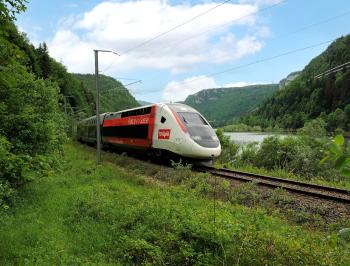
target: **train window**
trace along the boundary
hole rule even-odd
[[[119,126],[107,127],[103,127],[102,134],[105,137],[109,137],[107,136],[114,137],[129,138],[133,138],[146,139],[148,136],[148,125],[134,125],[130,126]]]
[[[150,114],[151,112],[151,107],[145,107],[147,108],[142,108],[134,110],[126,111],[122,113],[121,112],[121,116],[122,118],[126,117],[139,115]]]
[[[178,112],[179,115],[183,122],[188,125],[208,125],[206,121],[200,116],[200,114],[192,112]]]
[[[160,122],[164,124],[166,122],[166,118],[163,116],[162,115]]]

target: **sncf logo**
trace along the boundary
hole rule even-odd
[[[169,129],[159,129],[158,132],[158,139],[168,139],[170,138],[170,134],[171,130]]]

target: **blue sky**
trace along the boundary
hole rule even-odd
[[[319,0],[232,0],[195,20],[155,40],[128,52],[132,48],[169,29],[218,5],[221,2],[203,1],[162,1],[152,0],[130,1],[103,1],[91,0],[69,1],[55,0],[47,1],[31,0],[26,12],[18,16],[17,23],[19,29],[25,32],[34,45],[45,41],[48,45],[51,56],[65,65],[70,72],[94,73],[93,49],[111,49],[121,54],[119,58],[111,54],[100,54],[100,72],[116,78],[122,77],[142,80],[142,83],[132,85],[129,89],[137,99],[155,102],[184,100],[186,96],[202,89],[221,86],[239,86],[248,84],[277,82],[293,71],[300,70],[314,57],[323,51],[330,44],[325,44],[265,62],[243,67],[220,75],[209,76],[215,73],[301,48],[328,41],[349,33],[350,17],[350,2],[346,0],[323,1]],[[121,79],[125,85],[131,81]]]

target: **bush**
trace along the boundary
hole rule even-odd
[[[0,136],[0,211],[8,209],[10,201],[15,194],[13,187],[18,186],[25,182],[25,175],[24,173],[27,165],[23,159],[15,155],[10,152],[11,144],[7,141],[5,137]]]
[[[28,154],[32,156],[40,154],[48,154],[53,153],[58,150],[65,139],[64,128],[64,121],[58,105],[59,97],[59,91],[57,85],[49,81],[41,80],[35,80],[34,76],[26,72],[23,67],[16,65],[12,65],[0,71],[0,97],[1,101],[0,115],[1,133],[11,142],[12,146],[11,150],[17,154]]]
[[[15,190],[12,188],[11,187],[7,181],[5,180],[0,179],[0,214],[1,212],[1,211],[6,210],[10,207],[9,206],[8,204],[11,199],[14,195],[15,194]]]
[[[241,153],[237,162],[243,165],[252,165],[270,170],[284,169],[292,173],[299,174],[308,177],[319,175],[324,176],[331,176],[335,174],[335,171],[331,170],[330,164],[324,165],[318,163],[322,159],[323,155],[322,151],[324,144],[323,140],[318,140],[304,135],[302,136],[290,136],[283,138],[276,136],[267,137],[261,144],[259,148],[256,143],[250,144],[243,148]]]
[[[254,164],[256,160],[256,156],[258,149],[258,143],[256,142],[252,142],[243,147],[242,146],[242,151],[240,155],[239,160],[240,163],[245,165]]]
[[[65,140],[64,125],[64,121],[61,113],[59,109],[59,91],[57,85],[49,81],[43,80],[36,80],[34,75],[27,73],[25,68],[15,63],[14,63],[0,69],[0,167],[0,209],[7,209],[14,194],[14,190],[31,179],[31,177],[37,170],[41,170],[57,163],[55,156],[57,152],[62,150],[62,145]]]
[[[224,131],[222,129],[218,129],[217,128],[216,133],[220,141],[222,150],[221,153],[221,154],[218,159],[218,161],[222,163],[227,163],[225,162],[231,163],[235,160],[239,150],[239,145],[236,144],[231,141],[229,137],[224,135]]]

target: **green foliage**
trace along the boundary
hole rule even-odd
[[[323,165],[326,161],[332,161],[332,162],[337,169],[341,170],[342,173],[347,176],[350,176],[350,147],[349,142],[345,146],[345,141],[343,135],[338,135],[334,137],[334,138],[328,145],[328,150],[325,151],[325,157],[319,162]]]
[[[232,163],[237,155],[239,150],[239,145],[236,144],[231,141],[229,137],[224,135],[224,133],[223,129],[220,129],[220,128],[216,130],[216,133],[220,141],[222,150],[220,155],[218,159],[217,160],[222,163],[228,162],[226,163]]]
[[[251,165],[271,170],[275,170],[282,169],[291,173],[298,174],[306,177],[321,176],[334,178],[340,174],[331,168],[330,164],[322,165],[318,163],[322,158],[322,150],[325,143],[325,139],[317,139],[312,136],[302,135],[300,136],[290,136],[283,138],[276,136],[266,137],[263,142],[259,145],[252,143],[244,147],[241,152],[236,161],[236,165]],[[307,132],[307,128],[303,132]],[[310,125],[306,126],[309,128]]]
[[[123,87],[122,83],[110,77],[103,75],[99,75],[99,80],[101,95],[101,112],[106,112],[117,111],[126,109],[136,107],[140,105],[124,86]],[[72,74],[72,78],[73,77],[78,80],[83,87],[86,88],[86,94],[89,95],[90,101],[95,102],[95,76],[90,74]]]
[[[284,88],[274,93],[272,97],[264,102],[260,108],[253,113],[239,119],[237,123],[243,123],[251,126],[258,125],[264,128],[277,126],[282,128],[295,130],[304,126],[305,122],[321,117],[327,124],[327,130],[331,132],[338,128],[346,130],[350,130],[350,69],[344,69],[336,73],[321,77],[316,79],[315,76],[350,60],[350,34],[338,39],[334,42],[321,54],[312,60],[304,69],[299,76]]]
[[[254,185],[246,185],[247,189],[255,190],[245,197],[243,188],[232,191],[232,203],[217,200],[215,207],[215,228],[213,212],[214,200],[199,196],[187,187],[170,185],[157,181],[140,185],[135,183],[133,171],[137,170],[136,165],[133,169],[118,167],[111,163],[105,163],[100,167],[96,167],[94,150],[83,147],[79,148],[67,146],[64,171],[41,181],[29,184],[23,193],[26,198],[8,214],[0,219],[0,264],[30,264],[46,265],[50,264],[81,265],[159,265],[163,264],[178,265],[345,265],[349,263],[348,250],[350,246],[339,243],[338,235],[331,231],[326,232],[291,224],[274,213],[258,207],[248,208],[237,204],[245,201],[249,204],[264,203],[264,198],[259,198]],[[276,201],[284,205],[291,201],[279,190],[268,198],[269,202]]]
[[[256,158],[258,149],[258,143],[256,142],[251,142],[253,143],[248,143],[248,144],[242,147],[242,151],[239,158],[240,163],[242,163],[245,165],[254,165],[257,160]]]
[[[36,80],[34,76],[28,73],[20,66],[16,65],[12,65],[1,70],[0,83],[0,88],[1,110],[0,115],[1,133],[7,137],[12,143],[12,150],[18,154],[28,154],[34,156],[38,154],[49,154],[57,151],[64,140],[63,127],[63,119],[58,104],[59,97],[58,92],[58,87],[54,84],[48,81],[42,80]]]
[[[37,78],[40,70],[35,49],[24,36],[19,34],[14,24],[7,19],[0,20],[0,138],[0,209],[8,208],[17,189],[27,182],[33,179],[35,175],[39,176],[43,174],[42,170],[50,168],[57,164],[56,156],[60,152],[65,139],[63,116],[59,105],[60,97],[59,93],[60,89],[53,80]],[[15,8],[20,8],[21,1],[11,1],[10,5]]]
[[[0,21],[3,20],[14,20],[16,15],[21,12],[25,11],[26,8],[25,3],[29,2],[26,0],[0,0]]]
[[[193,95],[188,96],[184,103],[189,105],[201,112],[210,122],[214,127],[221,126],[229,123],[234,119],[251,111],[258,107],[263,101],[267,99],[278,89],[278,85],[274,84],[267,85],[255,85],[237,88],[223,88],[203,90]]]
[[[95,78],[91,75],[77,75],[69,74],[64,66],[49,56],[47,44],[43,43],[36,48],[32,45],[24,34],[19,33],[13,22],[16,14],[24,10],[26,1],[18,0],[0,0],[0,149],[0,209],[7,209],[16,189],[34,177],[43,175],[43,171],[58,166],[57,155],[62,152],[62,145],[66,139],[66,132],[73,136],[74,132],[73,119],[80,119],[93,114],[95,109],[94,89],[92,87]],[[118,91],[102,97],[101,107],[102,111],[114,111],[126,108],[138,106],[137,102],[121,84],[113,79],[105,76],[101,76],[101,83],[102,89],[109,89],[119,85]],[[66,116],[62,115],[64,110]]]
[[[326,123],[322,118],[318,118],[309,121],[305,123],[304,127],[299,130],[298,132],[300,135],[309,137],[314,138],[325,138],[327,133],[326,127]]]

